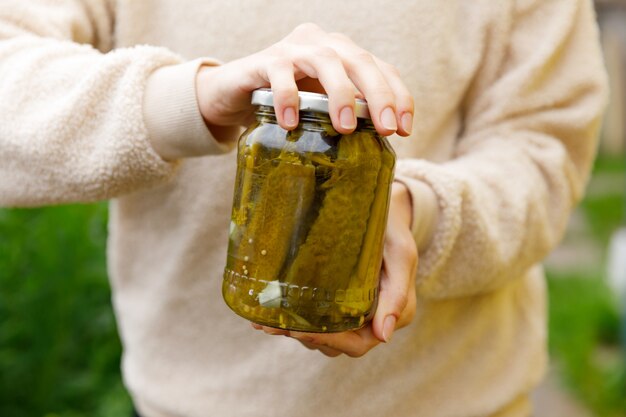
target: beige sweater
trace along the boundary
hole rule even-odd
[[[112,198],[108,253],[114,305],[124,346],[123,371],[126,384],[144,417],[422,416],[427,417],[528,416],[527,395],[541,378],[546,366],[545,284],[539,263],[560,240],[572,207],[581,197],[593,157],[606,83],[590,0],[419,0],[387,2],[356,0],[191,1],[159,0],[3,0],[0,5],[0,206],[31,206]],[[329,31],[341,31],[383,59],[397,66],[416,101],[415,126],[411,139],[390,138],[398,154],[397,178],[410,186],[414,207],[414,232],[421,253],[417,281],[418,309],[413,323],[361,359],[327,358],[288,338],[265,336],[228,310],[220,296],[235,168],[235,154],[211,139],[198,112],[193,85],[199,57],[209,56],[226,62],[274,43],[303,21],[313,21]],[[169,163],[155,149],[182,157]]]

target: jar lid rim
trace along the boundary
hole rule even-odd
[[[304,111],[312,111],[329,114],[328,95],[303,91],[299,91],[299,110]],[[269,88],[262,88],[253,90],[251,102],[254,105],[258,105],[274,107],[273,100],[273,91]],[[361,99],[355,99],[355,114],[357,118],[367,119],[371,119],[366,101]]]

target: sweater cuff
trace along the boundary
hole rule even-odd
[[[153,72],[147,80],[143,104],[143,113],[151,144],[158,154],[165,160],[173,160],[181,158],[226,153],[234,147],[236,141],[226,144],[218,142],[213,136],[205,123],[199,110],[196,94],[196,76],[200,66],[205,65],[220,65],[217,61],[205,59],[199,59],[185,63],[162,67]]]
[[[411,194],[412,208],[412,219],[411,230],[416,242],[417,248],[419,253],[423,253],[429,246],[436,228],[439,215],[438,201],[435,192],[425,182],[402,175],[396,174],[394,180],[405,185]]]

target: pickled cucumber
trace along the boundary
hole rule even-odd
[[[346,277],[349,277],[357,262],[368,220],[370,207],[373,200],[380,163],[380,152],[370,135],[355,134],[343,136],[338,145],[338,156],[331,177],[328,181],[332,183],[328,188],[318,215],[286,276],[286,282],[306,286],[320,287],[330,291],[347,286]]]
[[[298,156],[286,147],[274,161],[254,202],[243,198],[250,195],[253,184],[246,183],[244,175],[242,187],[242,205],[252,205],[251,210],[252,214],[238,248],[239,267],[249,276],[258,280],[271,281],[276,280],[292,245],[292,235],[300,220],[309,209],[314,195],[315,179],[315,167],[311,164],[303,164]],[[254,169],[247,168],[253,155],[246,155],[246,167],[254,176]],[[237,213],[238,219],[243,216]]]
[[[286,132],[267,120],[261,118],[259,125],[247,134],[247,139],[240,144],[235,198],[233,206],[229,254],[224,283],[224,296],[229,306],[237,313],[251,320],[265,325],[304,331],[340,331],[361,326],[374,308],[372,294],[377,288],[394,154],[372,130],[357,131],[349,135],[339,135],[328,122],[305,121],[294,131]]]

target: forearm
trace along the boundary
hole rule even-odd
[[[28,36],[20,36],[0,41],[0,94],[2,105],[0,113],[0,156],[4,162],[0,167],[0,204],[10,206],[43,204],[104,199],[162,180],[172,173],[173,166],[167,163],[152,149],[143,120],[142,106],[143,88],[149,75],[160,66],[177,63],[178,59],[166,50],[146,47],[118,51],[104,55],[90,47],[67,42]]]
[[[582,195],[594,156],[601,116],[606,96],[606,82],[590,1],[580,0],[574,2],[535,3],[519,8],[512,34],[498,41],[508,43],[501,56],[488,55],[484,64],[501,71],[479,71],[475,82],[469,92],[464,110],[464,130],[458,140],[455,159],[441,165],[413,158],[399,161],[397,171],[399,178],[410,178],[420,185],[426,185],[436,196],[437,218],[430,242],[421,252],[417,280],[417,290],[423,297],[444,298],[474,295],[501,287],[539,262],[555,247],[564,232],[570,211]],[[412,199],[420,204],[416,195]]]
[[[174,173],[176,164],[170,161],[182,156],[194,156],[227,151],[229,146],[221,146],[214,141],[199,112],[195,87],[196,74],[202,61],[180,64],[181,58],[164,49],[145,46],[121,49],[105,53],[93,47],[109,44],[103,31],[111,26],[104,1],[68,2],[17,3],[15,10],[0,13],[0,157],[4,161],[0,166],[0,206],[26,206],[105,199],[163,182]]]

